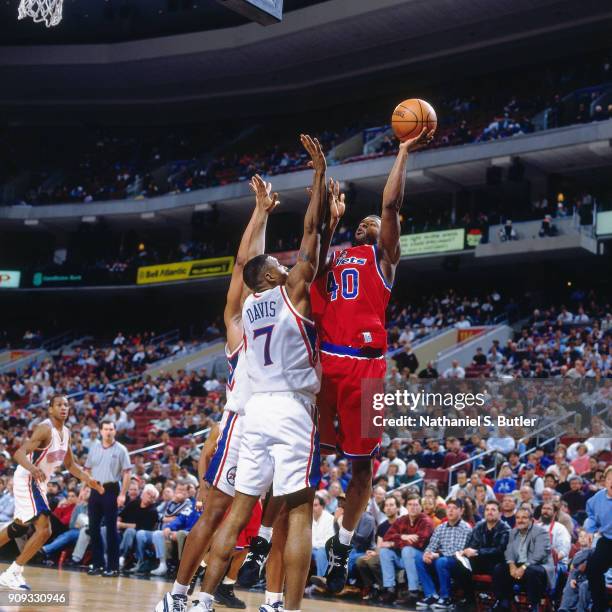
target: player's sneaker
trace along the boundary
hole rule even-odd
[[[214,612],[214,608],[212,603],[207,606],[204,603],[197,600],[193,600],[193,605],[188,612]]]
[[[270,551],[271,544],[262,537],[258,536],[250,539],[249,551],[239,571],[237,580],[239,585],[246,588],[249,588],[255,585],[259,579],[263,567]]]
[[[155,612],[186,612],[188,605],[188,596],[177,594],[173,595],[169,592],[164,595],[162,600],[155,606]]]
[[[438,601],[438,597],[434,596],[430,596],[422,599],[416,602],[416,606],[417,610],[423,610],[433,608]]]
[[[220,584],[214,594],[214,600],[218,605],[230,608],[239,609],[246,609],[246,604],[241,600],[235,596],[234,590],[232,584]]]
[[[259,608],[259,612],[284,612],[284,607],[282,601],[278,601],[271,604],[264,604]]]
[[[10,589],[14,590],[25,591],[31,590],[29,586],[25,581],[22,572],[18,572],[13,570],[9,568],[0,574],[0,586]]]
[[[202,584],[205,576],[206,568],[201,566],[199,566],[190,583],[187,594],[190,596],[192,595],[197,585],[198,579],[200,579],[200,584]]]
[[[328,540],[325,546],[328,558],[328,565],[325,577],[327,589],[332,593],[336,594],[343,590],[346,584],[348,576],[348,560],[349,554],[352,549],[352,545],[345,545],[340,542],[337,534]]]

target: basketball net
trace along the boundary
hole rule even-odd
[[[44,22],[47,27],[52,27],[58,25],[62,19],[62,8],[63,0],[20,0],[18,12],[18,19],[31,18],[37,23]]]

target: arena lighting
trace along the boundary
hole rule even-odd
[[[97,221],[97,217],[95,216],[83,216],[81,220],[84,223],[94,223]]]
[[[36,226],[39,224],[39,220],[37,219],[27,219],[23,221],[26,226]]]

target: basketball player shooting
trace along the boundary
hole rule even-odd
[[[250,186],[256,197],[256,205],[240,243],[227,295],[224,313],[224,322],[227,332],[226,356],[230,375],[227,386],[227,400],[217,432],[210,434],[199,462],[200,489],[199,500],[204,501],[203,512],[187,537],[176,580],[170,593],[166,593],[155,608],[156,612],[184,612],[188,596],[195,587],[195,579],[202,573],[197,571],[215,533],[232,503],[235,494],[234,483],[238,463],[244,407],[251,394],[244,356],[244,332],[242,320],[242,307],[250,291],[243,281],[243,273],[246,263],[252,258],[263,253],[265,248],[265,237],[268,215],[279,205],[277,193],[271,193],[271,185],[257,175],[251,179]],[[209,449],[211,438],[216,440],[215,446]],[[202,498],[205,491],[206,499]]]
[[[288,516],[288,533],[284,553],[286,576],[285,610],[295,612],[300,608],[311,557],[312,502],[320,477],[317,419],[315,398],[320,386],[316,331],[310,316],[310,285],[316,276],[324,215],[327,201],[325,183],[326,161],[318,141],[302,135],[302,143],[310,155],[315,172],[310,202],[304,220],[304,231],[297,262],[290,272],[273,257],[261,255],[250,260],[244,269],[244,281],[253,292],[245,301],[242,319],[244,329],[246,362],[252,394],[246,405],[235,488],[236,494],[229,514],[214,538],[199,602],[191,612],[207,612],[213,609],[213,594],[223,576],[238,534],[246,525],[259,498],[273,486],[274,495],[285,499]]]
[[[104,493],[103,486],[80,468],[74,461],[70,444],[70,433],[65,423],[69,413],[69,403],[64,395],[54,395],[49,402],[49,417],[40,423],[34,430],[32,434],[14,454],[13,459],[19,464],[14,475],[14,495],[15,509],[13,522],[0,532],[0,548],[11,540],[27,534],[30,525],[34,525],[34,533],[27,541],[23,549],[12,564],[0,576],[0,585],[9,589],[30,590],[23,576],[23,567],[42,547],[51,535],[50,510],[46,495],[47,486],[52,474],[63,464],[73,476],[100,493]]]
[[[318,276],[311,289],[312,311],[321,343],[322,386],[317,401],[320,417],[321,451],[329,453],[342,452],[352,463],[352,475],[347,489],[343,522],[338,534],[328,540],[326,547],[328,558],[326,585],[331,592],[338,593],[344,588],[347,578],[347,568],[353,532],[370,499],[372,487],[372,458],[379,450],[381,437],[363,437],[361,432],[362,384],[363,379],[383,379],[386,372],[385,354],[387,346],[385,314],[400,257],[400,211],[403,201],[408,153],[427,144],[433,139],[433,132],[424,128],[418,136],[403,142],[384,188],[381,217],[371,215],[361,221],[355,233],[353,247],[335,253],[327,262],[327,251],[344,207],[344,201],[335,186],[336,194],[342,205],[338,213],[329,215],[324,234]]]

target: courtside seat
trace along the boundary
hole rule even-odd
[[[495,602],[495,596],[492,590],[493,578],[491,575],[485,574],[473,574],[472,579],[474,586],[474,592],[476,612],[487,612],[492,609]]]

